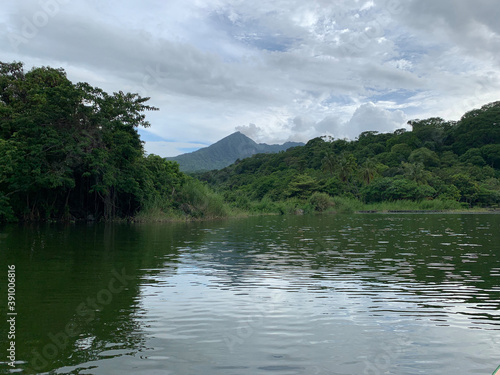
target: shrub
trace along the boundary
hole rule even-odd
[[[221,196],[213,191],[199,180],[190,179],[182,186],[180,195],[182,203],[180,207],[186,214],[195,217],[215,218],[222,217],[226,217],[228,214],[228,209]]]
[[[358,200],[354,198],[338,196],[333,198],[333,201],[337,212],[342,213],[352,213],[359,210],[363,209],[363,203]]]
[[[308,201],[315,211],[317,211],[322,212],[335,205],[333,201],[329,195],[325,193],[315,192],[309,199]]]

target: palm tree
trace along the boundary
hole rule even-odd
[[[322,160],[322,167],[323,171],[328,172],[329,172],[332,176],[335,170],[336,158],[335,154],[328,153],[327,152],[325,156]]]
[[[357,164],[353,154],[342,153],[337,160],[336,166],[337,166],[339,177],[343,182],[348,182],[350,179],[352,174],[356,168]]]
[[[367,159],[362,165],[360,171],[360,176],[363,182],[367,183],[365,184],[370,184],[377,172],[376,167],[376,165],[373,159]]]
[[[403,162],[402,167],[405,177],[410,180],[414,181],[418,183],[425,184],[428,182],[429,176],[429,172],[425,170],[424,163],[407,163]]]

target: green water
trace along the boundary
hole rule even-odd
[[[95,374],[325,374],[491,374],[500,362],[500,214],[360,215],[278,216],[196,223],[9,226],[0,227],[0,373]],[[15,367],[9,365],[9,329],[7,303],[8,265],[15,265]]]

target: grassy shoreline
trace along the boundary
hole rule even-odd
[[[255,216],[278,215],[300,215],[323,214],[370,214],[437,213],[448,214],[471,213],[500,213],[500,207],[467,207],[462,203],[455,201],[432,200],[426,201],[393,201],[368,204],[352,198],[338,197],[316,197],[305,200],[294,199],[275,202],[264,199],[259,202],[253,202],[245,207],[238,207],[225,203],[223,209],[217,210],[217,213],[209,212],[205,215],[192,216],[183,212],[175,211],[164,212],[159,209],[144,210],[127,221],[139,223],[162,222],[189,222],[213,220],[238,219]]]

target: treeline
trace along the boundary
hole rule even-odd
[[[364,132],[354,141],[323,137],[312,139],[303,147],[297,147],[278,154],[259,154],[239,162],[219,171],[212,171],[199,176],[218,190],[228,202],[244,210],[292,211],[297,210],[324,210],[334,205],[348,201],[356,203],[356,207],[384,202],[414,203],[405,206],[427,208],[499,207],[500,198],[500,102],[495,102],[467,113],[457,122],[434,118],[410,121],[412,131],[401,129],[392,133]]]
[[[220,199],[204,185],[180,172],[177,164],[155,155],[145,156],[142,142],[137,131],[138,126],[148,127],[144,112],[158,109],[145,103],[149,100],[138,95],[120,92],[109,94],[86,83],[72,84],[63,70],[44,67],[25,72],[22,63],[0,63],[0,221],[35,220],[108,220],[135,216],[139,213],[152,212],[195,217],[224,215],[225,207]]]
[[[144,112],[158,109],[145,103],[150,99],[134,94],[121,92],[109,94],[86,83],[71,83],[62,69],[42,67],[25,72],[22,63],[0,63],[0,222],[22,220],[110,220],[121,218],[148,219],[225,217],[231,210],[249,212],[272,212],[321,211],[335,206],[336,211],[347,202],[359,209],[382,203],[412,203],[415,208],[499,207],[500,198],[500,102],[492,103],[467,113],[457,122],[434,118],[410,121],[412,132],[401,129],[391,133],[364,132],[354,141],[321,137],[310,140],[306,145],[275,154],[258,154],[223,169],[191,177],[179,171],[178,164],[155,155],[146,156],[137,130],[139,126],[148,127]]]

